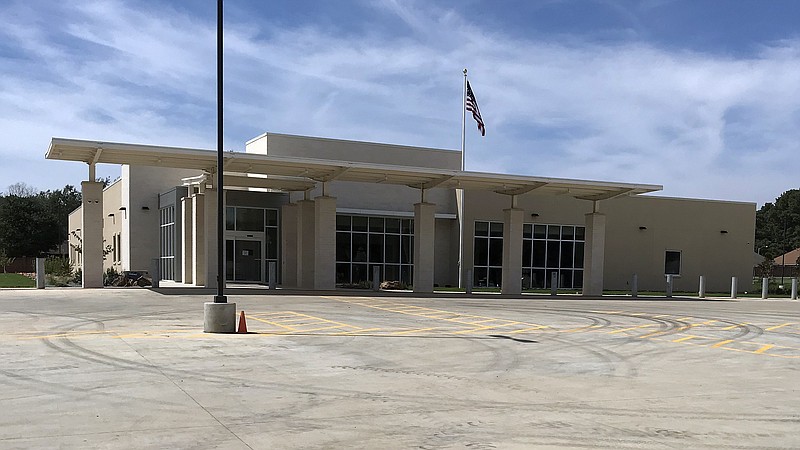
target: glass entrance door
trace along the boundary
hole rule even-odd
[[[229,281],[252,282],[264,283],[263,270],[263,240],[259,239],[228,239],[226,242],[226,279]]]

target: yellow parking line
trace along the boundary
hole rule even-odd
[[[292,327],[279,324],[281,323],[274,322],[256,317],[251,317],[251,319],[265,323],[292,331],[297,331]]]
[[[431,327],[429,328],[422,328],[407,330],[389,333],[387,334],[392,335],[401,335],[427,331],[436,330],[440,328],[441,327]]]
[[[543,325],[539,325],[534,327],[511,331],[510,334],[522,333],[546,328],[549,328],[549,326]]]
[[[766,344],[761,347],[757,350],[753,352],[756,354],[761,354],[774,347],[776,347],[774,345],[770,344]]]
[[[564,330],[555,330],[556,332],[563,333],[569,333],[587,331],[596,328],[601,328],[604,326],[602,325],[590,325],[592,326],[587,326],[570,329]]]
[[[723,340],[711,346],[711,348],[720,348],[729,343],[734,342],[734,340]]]
[[[784,324],[771,327],[765,329],[765,331],[771,331],[779,329],[786,326],[794,324],[795,323],[784,323]]]
[[[700,336],[690,335],[688,336],[674,340],[673,340],[670,342],[677,343],[678,343],[686,341],[697,338],[701,337]]]
[[[718,320],[708,320],[708,321],[700,323],[694,324],[692,324],[693,327],[706,325],[710,325],[714,323],[718,322]]]
[[[737,324],[722,328],[721,330],[725,331],[729,331],[734,329],[742,327],[745,327],[750,324],[748,323],[739,323],[741,324]]]
[[[117,339],[136,337],[144,337],[160,335],[167,334],[172,334],[193,333],[198,330],[147,330],[149,331],[144,331],[125,334],[121,334],[112,336],[112,338]]]
[[[657,324],[646,324],[642,325],[626,328],[613,331],[606,333],[609,334],[615,334],[633,330],[650,327],[655,326],[657,326]]]
[[[380,328],[369,328],[367,329],[362,329],[358,330],[346,331],[339,333],[335,333],[332,335],[336,336],[351,335],[361,333],[371,332],[375,331],[379,331],[382,329]]]
[[[497,325],[480,327],[474,329],[464,330],[458,331],[453,334],[466,334],[474,332],[484,331],[486,330],[499,328],[516,325],[520,324],[520,322],[511,322],[509,323],[501,324]]]
[[[20,340],[43,339],[57,337],[67,337],[85,335],[102,334],[113,333],[110,331],[87,331],[83,332],[65,332],[54,334],[19,338]]]
[[[486,320],[482,320],[471,322],[465,322],[471,325],[477,325],[483,323],[491,322],[500,320],[504,320],[502,319],[484,319]],[[518,323],[520,322],[516,322],[514,323]]]
[[[295,330],[299,333],[306,333],[320,331],[332,329],[339,329],[343,327],[336,325],[332,325],[334,326],[329,326],[317,328],[307,329],[297,329]]]

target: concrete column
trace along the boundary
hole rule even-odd
[[[373,276],[372,289],[374,291],[379,291],[380,289],[381,282],[380,275],[381,270],[380,266],[376,265],[372,267],[372,278]]]
[[[705,276],[701,275],[700,274],[699,281],[699,292],[698,294],[699,298],[705,298],[706,294],[705,280]]]
[[[210,288],[217,288],[218,268],[217,227],[217,193],[216,189],[207,189],[205,193],[205,209],[204,214],[205,228],[205,287]]]
[[[303,200],[298,202],[297,221],[297,286],[306,289],[314,289],[315,251],[314,247],[315,243],[315,206],[313,200]]]
[[[205,286],[206,264],[206,258],[205,260],[206,250],[205,211],[205,195],[198,193],[191,196],[191,201],[193,213],[191,223],[192,253],[193,257],[192,272],[191,277],[195,286]]]
[[[335,290],[336,226],[336,197],[320,196],[314,199],[315,212],[314,227],[315,232],[314,237],[314,290]]]
[[[582,294],[586,296],[602,296],[603,286],[604,254],[606,219],[605,214],[595,213],[586,214],[586,238],[584,254],[584,269]]]
[[[82,278],[82,288],[98,288],[103,287],[103,214],[102,183],[91,181],[85,181],[81,183],[82,189],[82,256],[81,260]]]
[[[667,276],[666,274],[666,297],[671,298],[673,295],[673,283],[674,279],[672,274],[668,274]]]
[[[161,275],[160,266],[161,258],[151,258],[150,270],[151,282],[151,287],[156,288],[160,288],[160,283]]]
[[[182,282],[186,284],[192,284],[194,280],[193,276],[194,270],[193,235],[193,202],[191,197],[185,197],[181,199],[182,208],[181,221],[182,238],[181,241],[182,275]]]
[[[268,277],[268,289],[272,290],[276,289],[277,283],[277,269],[276,265],[277,265],[275,261],[268,261],[268,272],[267,270]]]
[[[435,204],[429,203],[416,203],[414,206],[414,252],[413,259],[414,263],[413,280],[413,292],[432,292],[434,281],[434,260]]]
[[[287,287],[298,287],[298,268],[297,264],[298,258],[298,221],[298,208],[297,204],[291,203],[284,205],[281,209],[281,256],[282,286]]]
[[[45,258],[35,258],[35,273],[36,289],[44,289],[46,284],[45,265]]]
[[[503,248],[502,271],[501,294],[521,294],[522,265],[523,231],[523,217],[524,213],[523,209],[512,208],[504,210]]]

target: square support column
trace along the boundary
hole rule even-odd
[[[205,218],[205,194],[197,193],[191,196],[192,211],[191,230],[193,263],[192,266],[192,279],[195,286],[201,286],[205,285],[206,265],[206,241]]]
[[[298,258],[297,252],[298,244],[298,208],[297,204],[292,203],[281,206],[281,268],[282,276],[281,278],[283,287],[298,287],[297,280],[298,268],[297,264]]]
[[[435,204],[429,203],[415,203],[414,208],[414,250],[413,259],[414,263],[413,282],[413,291],[425,293],[433,292],[434,278],[434,257],[435,241],[434,237],[435,229]]]
[[[606,215],[596,212],[586,214],[586,238],[584,254],[584,267],[582,295],[587,296],[601,296],[603,291],[604,259],[604,251],[606,228]]]
[[[298,202],[297,227],[297,286],[304,289],[314,289],[315,254],[315,205],[313,200],[302,200]]]
[[[81,183],[82,193],[82,235],[81,254],[82,288],[103,288],[103,187],[102,183],[91,181],[85,181]]]
[[[182,269],[182,282],[186,284],[191,284],[195,281],[193,277],[194,271],[193,235],[193,201],[191,197],[183,197],[181,200],[182,209],[181,216],[181,228],[182,232],[181,247]]]
[[[503,249],[501,294],[521,294],[523,231],[523,217],[524,211],[521,209],[512,208],[504,210]]]
[[[315,236],[314,283],[314,289],[319,290],[331,290],[335,289],[336,227],[336,198],[328,196],[320,196],[315,198]]]

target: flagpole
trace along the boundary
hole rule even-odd
[[[463,288],[465,282],[472,282],[464,280],[463,269],[464,226],[464,194],[463,189],[457,189],[456,196],[458,210],[459,232],[458,276],[458,287]],[[465,134],[466,112],[467,78],[467,69],[463,69],[464,79],[463,87],[462,110],[461,158],[461,171],[465,171]]]
[[[464,77],[463,89],[462,110],[462,130],[461,141],[461,170],[464,171],[465,169],[465,133],[466,111],[467,80],[467,71],[466,67],[463,71]]]

